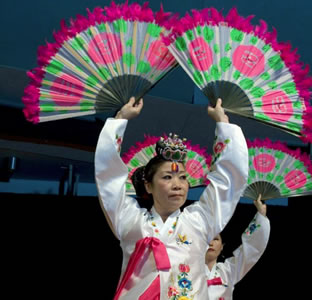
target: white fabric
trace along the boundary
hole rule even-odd
[[[224,123],[217,123],[216,133],[218,137],[217,141],[228,141],[227,145],[215,164],[214,170],[207,176],[211,182],[202,194],[200,200],[184,209],[182,213],[178,210],[168,217],[165,224],[154,208],[150,212],[140,207],[135,199],[125,195],[125,184],[128,174],[127,168],[122,161],[118,152],[118,146],[117,139],[123,136],[127,124],[126,120],[107,119],[98,141],[95,157],[95,173],[100,202],[104,211],[109,217],[112,229],[120,241],[123,254],[121,277],[126,268],[130,256],[134,249],[136,241],[146,237],[158,237],[166,246],[172,269],[168,271],[157,271],[152,253],[147,253],[143,259],[141,264],[137,267],[130,283],[120,299],[137,299],[157,276],[160,275],[161,294],[160,299],[172,299],[168,293],[169,288],[176,293],[182,293],[194,300],[201,300],[207,298],[207,286],[205,276],[205,253],[211,239],[223,229],[231,217],[239,200],[241,194],[245,188],[248,174],[248,151],[245,139],[240,128],[236,125]],[[186,278],[183,290],[179,284],[178,275]],[[182,275],[183,265],[186,271]]]
[[[221,299],[228,300],[232,299],[233,292],[235,284],[241,280],[252,267],[253,267],[263,254],[268,243],[270,232],[270,223],[267,217],[257,213],[255,217],[249,225],[245,232],[242,235],[242,244],[233,252],[233,256],[225,260],[224,263],[216,263],[210,271],[206,264],[206,275],[207,279],[211,279],[221,277],[222,281],[222,285],[212,285],[208,287],[208,296],[204,299],[217,300]]]

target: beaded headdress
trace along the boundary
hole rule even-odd
[[[156,150],[157,154],[162,156],[165,160],[172,161],[172,165],[171,168],[173,172],[178,172],[179,170],[177,162],[183,162],[185,159],[188,151],[185,143],[187,139],[181,139],[175,134],[170,133],[168,137],[166,139],[162,137],[160,139],[157,143],[156,146]]]
[[[135,146],[131,147],[127,152],[122,155],[122,158],[128,169],[128,178],[126,182],[126,190],[127,194],[135,194],[135,190],[131,180],[132,175],[137,168],[145,166],[152,158],[158,155],[162,156],[165,159],[172,162],[173,171],[177,172],[178,162],[183,162],[185,167],[186,175],[190,187],[204,186],[208,183],[207,176],[210,170],[211,156],[207,153],[206,149],[201,147],[198,145],[193,145],[188,141],[181,139],[176,135],[169,134],[171,135],[165,137],[149,136],[145,136],[144,142],[137,142]]]

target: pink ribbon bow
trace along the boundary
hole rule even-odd
[[[169,259],[165,245],[158,239],[153,237],[147,237],[140,240],[136,243],[135,249],[130,258],[125,272],[123,277],[119,284],[113,300],[118,300],[126,284],[133,274],[134,270],[141,258],[144,254],[146,249],[150,247],[153,252],[156,265],[158,270],[167,270],[171,268],[170,260]]]
[[[221,285],[223,284],[222,281],[221,277],[217,277],[209,280],[207,280],[207,284],[208,286],[215,285]]]

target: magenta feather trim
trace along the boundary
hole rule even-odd
[[[272,141],[268,138],[267,138],[263,140],[259,139],[256,139],[252,141],[248,139],[247,140],[246,139],[248,148],[258,148],[263,147],[265,148],[277,150],[287,154],[302,162],[305,166],[310,174],[312,174],[312,163],[310,157],[307,153],[303,152],[302,152],[300,148],[298,148],[294,150],[289,148],[286,143],[284,143],[280,141]]]
[[[142,142],[137,142],[135,145],[135,146],[130,147],[128,151],[122,155],[122,159],[126,165],[137,153],[138,153],[144,148],[156,144],[160,137],[145,135],[144,141]]]
[[[207,151],[206,147],[202,147],[199,145],[198,144],[194,145],[191,144],[191,141],[186,141],[187,149],[188,149],[195,152],[200,155],[204,157],[205,157],[206,163],[209,168],[210,168],[212,159],[212,155],[208,154]]]
[[[32,82],[25,88],[23,98],[22,96],[22,101],[25,105],[25,109],[24,107],[23,111],[26,119],[31,122],[36,123],[40,122],[39,121],[39,115],[40,109],[38,103],[39,105],[39,99],[40,95],[39,88],[41,84],[41,75],[37,75],[36,73],[38,73],[43,72],[38,68],[36,68],[31,71],[27,72],[27,75],[31,78]]]
[[[77,34],[98,23],[112,22],[121,18],[125,20],[147,22],[155,22],[157,25],[162,26],[169,30],[174,26],[178,19],[177,15],[173,15],[169,12],[164,12],[162,5],[158,12],[154,13],[151,8],[148,7],[148,1],[141,6],[137,3],[133,3],[129,5],[127,0],[124,4],[116,4],[113,1],[110,6],[102,8],[97,6],[92,12],[87,8],[87,17],[78,14],[75,19],[70,19],[70,26],[67,26],[64,20],[61,21],[60,30],[54,33],[53,35],[56,42],[52,44],[47,43],[47,45],[39,47],[38,52],[38,62],[39,66],[45,66],[49,63],[51,58],[55,55],[64,42],[73,37]]]
[[[35,124],[39,122],[39,112],[40,110],[38,106],[34,105],[28,105],[26,110],[26,108],[23,109],[23,114],[24,112],[25,118],[29,121],[30,121]]]
[[[304,128],[304,136],[300,139],[304,142],[307,143],[311,143],[312,141],[312,107],[310,106],[309,108],[308,106],[305,115],[303,116]]]

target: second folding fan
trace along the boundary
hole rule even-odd
[[[185,144],[188,151],[184,162],[187,180],[188,180],[190,188],[201,186],[205,186],[208,184],[208,180],[206,177],[209,172],[210,168],[211,160],[211,155],[207,154],[206,150],[198,145],[192,145],[188,140]],[[145,136],[144,142],[139,142],[134,146],[130,148],[127,152],[123,154],[122,158],[125,164],[127,165],[129,174],[126,184],[126,190],[127,194],[135,194],[135,190],[131,178],[136,169],[140,167],[145,166],[151,159],[157,155],[156,150],[156,144],[160,139],[162,137],[149,136]]]
[[[214,8],[208,8],[201,11],[192,10],[192,16],[188,14],[177,23],[172,34],[166,37],[165,42],[179,63],[207,97],[211,104],[215,105],[217,99],[221,98],[226,111],[259,121],[286,131],[301,138],[305,141],[312,141],[312,110],[310,104],[310,88],[312,84],[312,79],[308,75],[309,67],[302,68],[302,63],[298,62],[298,56],[289,44],[276,42],[276,31],[268,32],[266,23],[262,20],[260,25],[254,27],[251,23],[252,16],[245,18],[239,15],[235,9],[231,9],[226,18]]]
[[[274,142],[268,139],[262,140],[257,139],[253,141],[247,141],[249,153],[249,168],[248,185],[244,192],[243,196],[253,199],[253,200],[257,198],[258,194],[262,194],[262,199],[264,200],[285,197],[291,197],[308,195],[312,195],[312,164],[309,155],[303,152],[299,149],[293,150],[286,145],[280,142]]]

